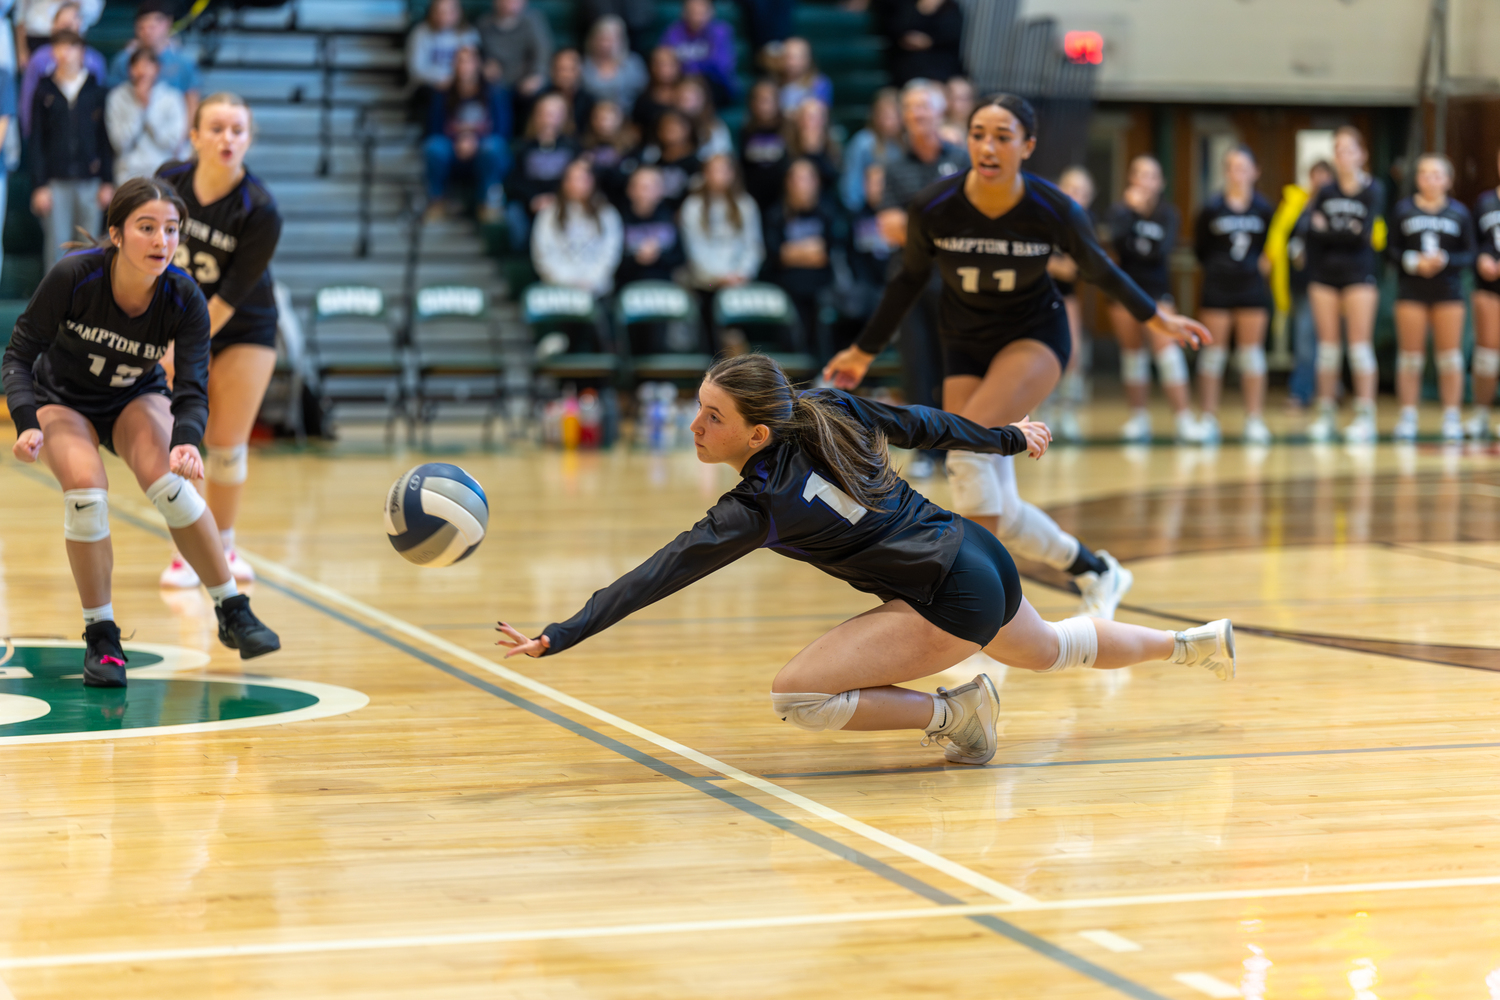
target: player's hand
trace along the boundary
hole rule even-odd
[[[17,439],[13,446],[13,455],[19,460],[29,464],[35,462],[43,443],[44,438],[42,430],[33,428],[24,431],[18,435]]]
[[[496,630],[503,634],[496,644],[507,647],[506,658],[523,654],[534,658],[542,656],[550,647],[550,640],[545,634],[535,639],[530,639],[504,622],[498,622]]]
[[[32,190],[31,206],[33,214],[39,217],[44,217],[50,215],[53,205],[53,194],[50,187],[44,186]]]
[[[107,210],[114,193],[114,186],[110,184],[106,183],[100,186],[97,193],[96,200],[101,210]]]
[[[172,449],[169,456],[169,467],[171,471],[187,480],[199,480],[204,478],[204,469],[201,455],[196,446],[192,445],[179,445]]]
[[[1170,339],[1185,347],[1197,347],[1213,342],[1213,336],[1205,326],[1193,319],[1173,313],[1159,312],[1144,325],[1153,332]]]
[[[1046,451],[1052,441],[1052,433],[1045,423],[1032,421],[1027,416],[1013,425],[1023,433],[1027,442],[1027,455],[1038,460]]]
[[[852,345],[835,355],[823,371],[823,378],[841,390],[852,390],[860,384],[875,356]]]
[[[1494,281],[1500,276],[1500,262],[1497,262],[1496,258],[1487,254],[1479,254],[1476,261],[1476,269],[1483,280]]]

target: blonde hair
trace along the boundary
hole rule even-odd
[[[202,100],[195,111],[191,128],[196,131],[200,128],[202,117],[205,109],[213,105],[221,105],[244,109],[249,124],[253,127],[253,114],[244,99],[238,95],[227,91],[221,91],[209,95]]]

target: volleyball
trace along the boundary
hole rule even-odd
[[[485,536],[489,514],[486,495],[478,482],[459,467],[444,463],[427,463],[414,468],[398,479],[390,489],[385,506],[385,526],[392,545],[406,560],[423,567],[444,567],[465,559],[474,551]]]

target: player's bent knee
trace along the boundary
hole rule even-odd
[[[1197,370],[1199,375],[1217,379],[1222,378],[1227,367],[1228,353],[1225,348],[1215,345],[1208,345],[1199,350],[1197,361]]]
[[[1241,377],[1261,377],[1267,374],[1267,360],[1264,346],[1256,344],[1239,347],[1236,354],[1237,363]]]
[[[952,493],[954,511],[964,516],[996,516],[1002,513],[1004,497],[996,471],[989,455],[958,450],[947,453],[947,472]]]
[[[1187,381],[1187,370],[1185,357],[1181,348],[1175,344],[1170,344],[1156,352],[1155,358],[1160,381],[1163,386],[1184,385]]]
[[[1319,372],[1336,372],[1340,369],[1342,362],[1342,352],[1341,345],[1335,342],[1320,342],[1317,347],[1316,354],[1316,367]]]
[[[1403,375],[1422,375],[1426,356],[1420,351],[1399,351],[1397,358],[1397,373]]]
[[[1473,354],[1472,369],[1474,375],[1492,378],[1500,376],[1500,350],[1475,346]]]
[[[105,489],[95,488],[66,490],[63,495],[64,505],[64,536],[67,540],[81,542],[97,542],[108,538],[110,534],[108,515],[108,494]]]
[[[1045,622],[1058,637],[1059,649],[1057,656],[1051,666],[1041,672],[1057,672],[1076,667],[1093,667],[1097,660],[1098,638],[1093,619],[1085,617],[1076,617],[1057,622]]]
[[[229,447],[210,447],[205,464],[205,478],[209,481],[223,485],[239,485],[245,483],[248,473],[248,445],[241,444]]]
[[[1436,357],[1436,367],[1440,373],[1461,373],[1464,368],[1464,357],[1461,349],[1450,349],[1437,352]]]
[[[1373,347],[1369,342],[1350,344],[1349,349],[1350,368],[1353,373],[1359,375],[1370,375],[1377,374],[1378,368]]]
[[[859,689],[833,695],[815,692],[772,692],[771,697],[774,710],[783,721],[787,721],[800,728],[812,732],[841,730],[852,718],[858,705]]]
[[[176,529],[185,528],[197,522],[207,508],[202,498],[187,480],[176,474],[169,472],[154,482],[146,491],[147,497],[161,513],[169,527]]]

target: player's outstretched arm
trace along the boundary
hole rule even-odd
[[[526,655],[534,658],[544,655],[552,645],[550,639],[544,634],[535,639],[530,639],[514,628],[503,622],[498,622],[496,631],[503,634],[496,644],[507,647],[506,658],[518,655]]]
[[[1158,311],[1155,316],[1145,322],[1147,328],[1158,334],[1169,338],[1185,347],[1197,347],[1213,342],[1212,334],[1204,325],[1193,319],[1173,313],[1167,314]]]

